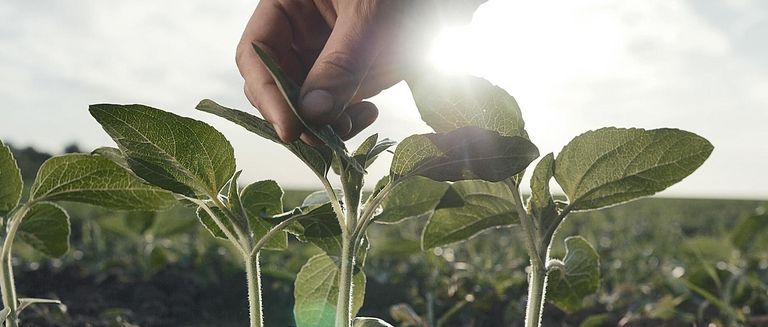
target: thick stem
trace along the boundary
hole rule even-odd
[[[351,313],[352,301],[352,292],[354,287],[352,278],[355,258],[354,257],[354,245],[352,241],[349,237],[349,234],[345,232],[343,235],[343,240],[341,258],[339,277],[339,291],[337,301],[336,320],[335,327],[350,327],[352,319]]]
[[[260,269],[259,262],[259,254],[258,252],[254,255],[248,255],[244,256],[245,265],[248,290],[249,311],[250,323],[251,327],[263,327],[261,297]]]
[[[541,317],[544,303],[546,287],[546,280],[547,276],[545,267],[538,265],[531,259],[531,269],[528,282],[529,282],[529,286],[525,324],[526,327],[541,327]]]
[[[29,206],[25,205],[20,208],[9,220],[8,231],[0,252],[0,287],[2,294],[3,306],[9,310],[7,318],[5,322],[6,327],[18,327],[18,301],[16,293],[13,273],[12,258],[11,250],[14,238],[23,218],[29,210]]]

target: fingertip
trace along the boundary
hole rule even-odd
[[[328,124],[334,122],[338,116],[336,112],[334,97],[330,92],[320,89],[307,92],[302,98],[300,108],[303,118],[309,121],[318,123],[319,124]]]
[[[305,132],[300,135],[299,139],[306,144],[317,147],[318,146],[322,146],[323,142],[319,139],[313,135]]]
[[[375,104],[366,101],[349,106],[347,112],[350,118],[352,125],[352,127],[349,133],[343,137],[344,141],[350,139],[372,124],[377,119],[379,111]]]

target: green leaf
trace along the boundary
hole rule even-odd
[[[336,305],[339,289],[339,269],[334,261],[328,255],[320,254],[311,258],[301,269],[296,277],[294,293],[295,299],[294,311],[297,327],[322,327],[333,326],[335,322]],[[360,269],[353,275],[352,304],[352,313],[353,317],[363,304],[366,281],[365,275]]]
[[[330,198],[328,197],[328,193],[324,190],[320,190],[322,191],[317,191],[313,192],[306,196],[302,203],[301,207],[309,207],[322,205],[330,202]],[[344,196],[343,191],[339,189],[333,189],[335,194],[338,199],[342,199]]]
[[[89,106],[91,114],[115,141],[123,152],[133,172],[148,182],[169,191],[191,197],[202,198],[215,195],[230,179],[235,171],[235,160],[233,150],[229,142],[222,134],[206,123],[142,105],[128,105],[98,104]]]
[[[397,223],[407,219],[418,218],[430,215],[440,202],[443,197],[450,186],[448,183],[440,182],[436,182],[427,178],[417,176],[406,179],[396,185],[382,203],[382,212],[376,216],[376,222],[388,224]]]
[[[249,219],[249,224],[254,240],[259,240],[266,235],[269,230],[275,225],[280,223],[280,221],[270,221],[269,217],[282,213],[283,205],[282,199],[284,194],[277,182],[270,180],[266,180],[253,183],[244,188],[241,194],[242,205],[246,212]],[[264,249],[283,250],[288,246],[287,233],[283,232],[274,236],[265,244]]]
[[[217,115],[243,127],[248,130],[264,138],[284,146],[300,159],[319,176],[326,176],[331,164],[333,155],[331,150],[326,146],[320,146],[316,147],[310,146],[298,140],[288,144],[282,142],[278,135],[270,123],[260,118],[239,110],[232,109],[224,107],[209,99],[204,99],[197,105],[196,109]]]
[[[373,134],[366,139],[355,151],[352,156],[358,163],[366,168],[371,165],[380,154],[396,144],[396,141],[389,139],[384,139],[378,142],[378,134]]]
[[[356,317],[353,322],[353,327],[395,327],[381,319],[368,317]]]
[[[330,256],[337,257],[340,255],[342,246],[341,231],[336,215],[330,203],[327,203],[323,205],[308,208],[302,213],[303,217],[297,219],[298,223],[303,226],[304,229],[302,237],[320,248]]]
[[[757,238],[763,236],[768,228],[768,214],[761,214],[748,217],[739,223],[731,234],[731,241],[740,251],[747,252],[755,245]]]
[[[500,181],[508,178],[524,170],[538,155],[538,149],[529,141],[523,137],[513,136],[502,136],[495,132],[471,126],[457,129],[444,134],[434,134],[414,135],[407,138],[400,143],[396,149],[391,167],[391,174],[394,179],[417,175],[424,176],[437,181],[455,181],[467,179],[481,179],[489,181]]]
[[[566,254],[563,260],[565,271],[554,269],[548,272],[549,275],[546,296],[547,300],[553,303],[562,309],[567,312],[573,312],[581,307],[583,298],[588,295],[595,293],[599,286],[600,271],[599,268],[599,258],[597,253],[591,245],[581,236],[573,236],[565,239]]]
[[[529,206],[534,216],[538,218],[543,229],[549,228],[548,227],[558,215],[553,198],[550,191],[549,183],[553,176],[554,172],[554,155],[550,152],[540,160],[535,168],[530,182],[531,192],[531,197],[529,201]]]
[[[175,200],[172,194],[159,188],[144,183],[135,178],[130,172],[114,162],[99,155],[77,154],[69,154],[51,158],[43,163],[31,188],[30,199],[34,200],[55,201],[67,201],[91,204],[113,209],[134,210],[153,210],[166,209],[174,204]]]
[[[18,205],[22,194],[23,183],[21,173],[9,147],[4,144],[0,140],[0,216],[5,216]]]
[[[361,173],[365,172],[364,168],[355,160],[351,158],[342,140],[333,130],[329,125],[320,127],[309,124],[302,118],[298,110],[299,106],[300,90],[299,86],[296,84],[285,75],[277,63],[270,56],[267,52],[260,48],[256,44],[252,44],[258,56],[273,78],[289,106],[298,119],[307,130],[319,139],[347,164],[352,166]]]
[[[52,257],[60,257],[66,253],[69,249],[70,226],[69,217],[66,211],[54,203],[45,202],[41,202],[36,204],[27,212],[19,226],[16,236],[23,241],[42,253]]]
[[[588,210],[618,204],[661,191],[685,178],[698,168],[708,157],[713,149],[712,144],[705,139],[693,133],[676,129],[663,129],[647,130],[634,128],[628,129],[610,127],[587,132],[573,139],[557,156],[554,175],[568,197],[574,210]]]
[[[232,177],[225,188],[227,193],[227,207],[234,217],[235,223],[243,230],[247,230],[249,227],[248,217],[242,204],[238,180],[243,170],[238,170]]]
[[[226,240],[228,239],[226,235],[216,223],[210,215],[202,207],[198,207],[196,211],[197,216],[200,221],[203,225],[213,236],[217,238]],[[233,229],[232,222],[228,219],[223,211],[219,208],[215,206],[210,207],[210,209],[213,213],[220,221],[230,233],[234,235],[235,233]]]
[[[446,132],[466,126],[474,126],[494,131],[504,136],[519,136],[527,138],[521,111],[514,98],[502,89],[481,78],[465,75],[422,74],[419,79],[407,81],[422,119],[437,132]]]
[[[450,186],[464,200],[464,206],[452,208],[442,208],[435,211],[424,228],[422,236],[422,249],[428,249],[466,240],[473,237],[487,229],[505,227],[518,223],[519,219],[514,205],[511,201],[513,195],[507,186],[502,183],[492,183],[484,181],[474,180],[456,182]]]

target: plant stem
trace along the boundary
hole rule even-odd
[[[255,255],[245,255],[244,258],[245,264],[248,292],[250,327],[262,327],[263,325],[262,315],[261,296],[260,269],[259,262],[259,254],[257,251]]]
[[[538,249],[548,249],[549,246],[544,247],[542,240],[538,239],[535,224],[532,216],[528,214],[524,207],[522,198],[516,184],[510,180],[507,180],[507,184],[510,190],[513,194],[513,199],[515,203],[521,225],[525,233],[525,240],[526,246],[530,259],[530,267],[528,297],[525,322],[525,327],[539,327],[545,298],[547,271],[544,263],[548,258],[548,253],[542,253]]]
[[[545,298],[547,273],[545,267],[537,265],[531,259],[531,269],[528,282],[529,282],[528,298],[527,303],[525,325],[527,327],[537,327],[541,326],[541,317]]]
[[[354,266],[354,249],[355,245],[350,238],[348,231],[343,231],[342,236],[343,239],[339,277],[339,291],[337,301],[336,313],[335,318],[336,318],[335,327],[350,327],[352,319],[351,314],[351,307],[352,291],[354,287],[353,283],[352,274]]]
[[[547,258],[542,258],[542,254],[539,250],[540,246],[537,246],[538,240],[536,231],[535,230],[535,225],[531,216],[527,212],[522,202],[522,198],[518,188],[511,179],[507,179],[507,185],[512,193],[514,201],[521,225],[525,234],[525,243],[532,265],[535,264],[543,269],[545,260]]]
[[[345,216],[344,211],[339,204],[339,200],[333,188],[327,178],[323,176],[318,175],[319,179],[323,185],[326,192],[329,198],[342,230],[346,230]]]
[[[11,250],[15,235],[24,217],[29,209],[29,204],[23,206],[17,211],[13,215],[9,220],[8,225],[8,231],[0,252],[0,288],[2,292],[3,307],[8,309],[8,315],[4,325],[7,327],[18,327],[18,302],[16,293],[13,273],[12,258]]]

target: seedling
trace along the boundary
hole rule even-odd
[[[672,129],[655,130],[606,128],[588,132],[573,139],[557,156],[551,153],[543,157],[533,171],[530,200],[524,202],[519,189],[524,171],[540,154],[529,138],[518,106],[513,97],[486,81],[475,77],[439,76],[429,73],[424,78],[409,81],[419,112],[436,133],[413,135],[403,140],[395,149],[389,175],[381,179],[365,200],[362,193],[365,168],[395,143],[372,134],[353,152],[326,126],[318,127],[302,122],[307,130],[325,143],[315,148],[301,142],[283,143],[269,123],[246,112],[224,107],[210,100],[202,100],[196,108],[225,118],[264,138],[282,145],[304,162],[325,188],[309,196],[299,208],[283,213],[280,187],[273,181],[256,182],[240,190],[232,147],[223,135],[205,123],[141,105],[92,105],[91,112],[120,147],[101,151],[146,182],[176,195],[184,203],[197,207],[200,220],[213,235],[231,242],[242,256],[247,274],[251,326],[262,326],[260,283],[258,257],[262,248],[282,249],[287,246],[287,231],[315,245],[324,252],[309,259],[296,277],[294,315],[298,326],[391,326],[378,318],[355,317],[364,299],[365,276],[362,272],[368,247],[365,233],[372,222],[395,223],[411,218],[426,218],[421,245],[427,249],[465,240],[487,229],[519,224],[530,259],[529,290],[526,326],[538,326],[545,298],[567,311],[579,306],[582,297],[595,291],[599,284],[598,255],[586,240],[577,236],[566,239],[567,254],[562,260],[551,258],[549,252],[556,231],[570,212],[597,209],[654,194],[681,180],[701,165],[713,149],[710,143],[693,133]],[[254,48],[297,116],[299,89],[263,50]],[[569,201],[554,201],[548,185],[553,176],[563,189]],[[334,190],[328,176],[331,169],[338,175],[342,190]]]
[[[175,202],[171,193],[144,183],[118,164],[100,155],[78,154],[70,154],[51,158],[42,165],[32,186],[26,202],[21,203],[23,184],[20,170],[9,148],[0,142],[0,215],[5,233],[0,255],[2,263],[0,269],[0,286],[2,290],[3,308],[0,312],[0,321],[9,327],[19,326],[19,314],[31,304],[60,304],[59,300],[27,298],[18,298],[15,289],[12,261],[12,247],[17,237],[38,251],[50,257],[59,257],[65,254],[69,248],[70,225],[68,213],[56,203],[61,202],[76,202],[90,204],[118,210],[158,210],[170,207]]]

